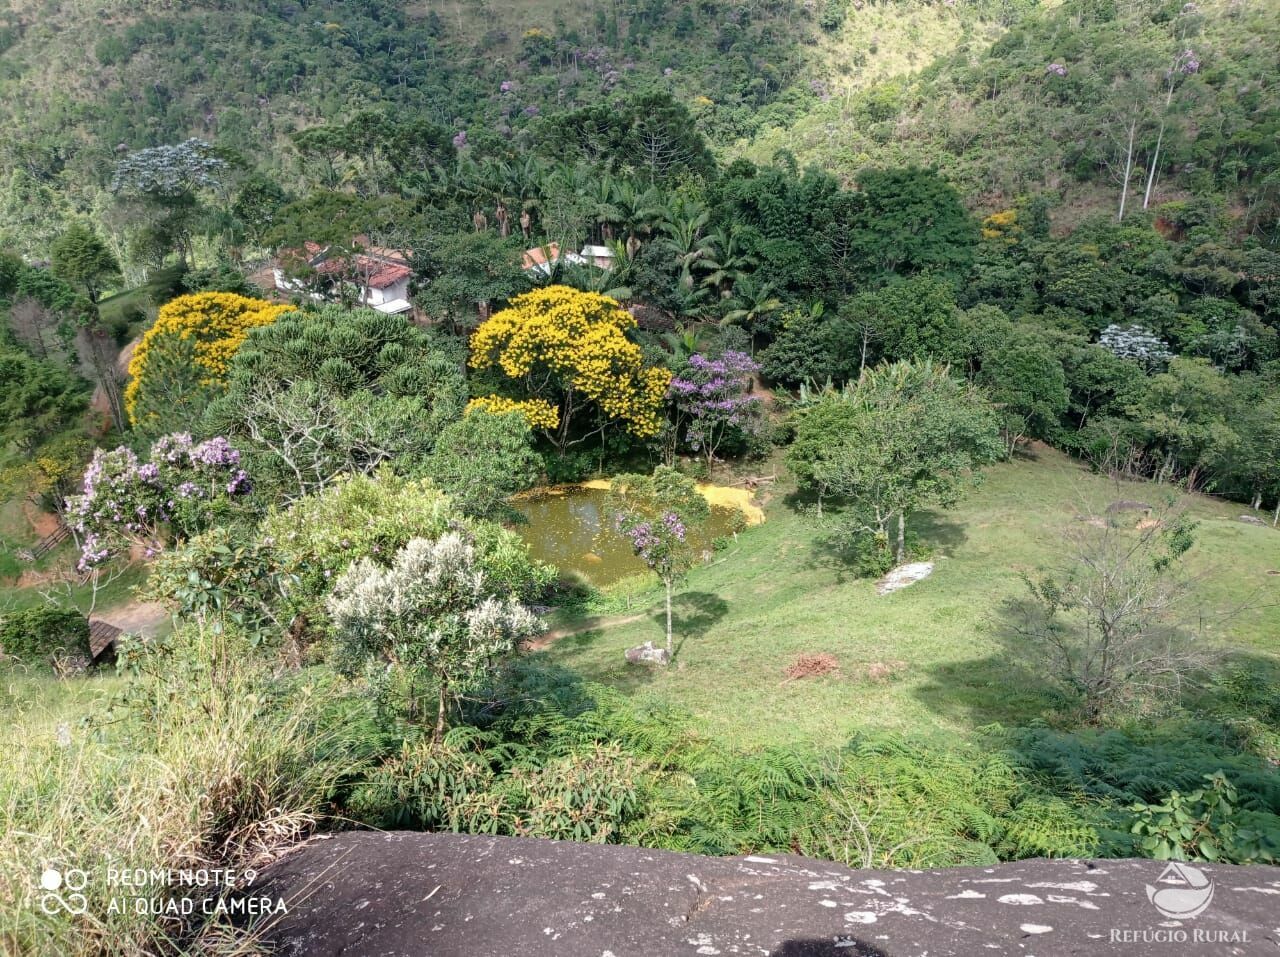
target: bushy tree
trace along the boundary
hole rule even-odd
[[[432,319],[446,321],[458,328],[470,328],[489,314],[492,303],[505,301],[529,288],[531,282],[523,269],[520,246],[513,240],[486,229],[434,237],[428,248],[414,257],[414,266],[422,287],[415,299]]]
[[[133,425],[155,435],[174,426],[189,426],[197,421],[209,399],[224,388],[232,359],[252,329],[271,323],[294,307],[228,293],[198,293],[179,297],[162,306],[156,322],[145,332],[129,363],[129,380],[124,393],[125,408]]]
[[[1010,331],[982,353],[978,381],[984,387],[1001,415],[1007,454],[1012,454],[1026,435],[1047,439],[1051,436],[1069,403],[1065,372],[1048,339],[1025,329]]]
[[[266,497],[291,501],[323,488],[345,473],[370,473],[389,461],[406,470],[422,469],[441,429],[460,415],[466,398],[459,350],[449,342],[393,316],[366,309],[352,310],[332,306],[289,316],[253,332],[231,362],[226,392],[208,407],[201,426],[205,432],[234,436],[253,463],[255,480]]]
[[[827,382],[840,383],[855,375],[879,354],[878,314],[866,310],[852,299],[834,316],[822,309],[794,309],[784,313],[775,340],[759,354],[761,372],[770,381],[794,388],[806,382],[820,386]]]
[[[651,475],[627,474],[616,476],[611,483],[605,506],[606,516],[612,527],[626,539],[635,553],[661,580],[665,588],[666,650],[668,661],[673,651],[672,595],[675,583],[693,567],[696,557],[688,540],[689,526],[704,521],[709,514],[709,506],[692,480],[670,467],[660,466]]]
[[[841,310],[841,315],[850,323],[869,329],[877,341],[881,354],[888,360],[928,360],[964,364],[971,350],[970,329],[955,301],[954,289],[950,282],[934,276],[921,276],[891,283],[879,290],[861,293]]]
[[[616,171],[628,166],[641,170],[647,178],[662,181],[689,175],[709,175],[714,169],[714,160],[688,109],[667,93],[653,92],[609,103],[604,103],[557,115],[542,129],[543,151],[558,158],[579,156],[589,161],[611,165]]]
[[[55,275],[82,291],[92,302],[97,303],[105,286],[120,279],[120,268],[116,257],[91,228],[82,223],[74,223],[51,245],[51,266]]]
[[[21,352],[0,349],[0,447],[13,443],[23,454],[29,454],[43,441],[63,428],[87,407],[87,398],[83,385],[59,365],[33,358]]]
[[[1001,450],[997,417],[986,398],[974,387],[950,375],[946,367],[927,362],[901,362],[871,370],[842,393],[830,393],[798,420],[796,445],[788,452],[788,461],[805,486],[812,487],[846,503],[852,511],[846,525],[856,534],[870,534],[886,553],[889,549],[891,523],[897,522],[896,561],[906,560],[905,523],[910,512],[932,505],[947,507],[955,504],[965,486],[979,479],[979,469],[996,458]]]
[[[957,191],[935,171],[913,167],[898,169],[867,170],[860,173],[857,212],[851,239],[852,251],[867,267],[871,277],[894,275],[907,276],[929,271],[944,273],[958,280],[964,275],[974,258],[978,237],[978,226],[965,208]]]
[[[0,618],[0,656],[29,664],[47,664],[59,658],[74,656],[88,660],[90,653],[89,622],[77,611],[46,605],[40,605],[29,609],[9,613]]]
[[[1158,482],[1186,476],[1195,477],[1216,464],[1239,441],[1230,421],[1232,392],[1229,378],[1202,359],[1173,359],[1166,371],[1150,378],[1132,400],[1128,413],[1140,426],[1146,437],[1147,446],[1159,457],[1154,473]]]
[[[140,204],[146,221],[144,234],[140,237],[141,244],[157,250],[154,259],[161,260],[171,249],[175,249],[184,263],[190,262],[193,227],[200,211],[199,194],[217,188],[228,164],[209,143],[192,137],[182,143],[146,148],[129,153],[118,162],[111,183],[111,191],[127,200]]]
[[[762,425],[763,413],[760,397],[751,395],[752,378],[760,368],[746,353],[728,350],[714,357],[696,353],[690,356],[681,370],[672,378],[669,389],[672,403],[676,411],[677,428],[683,428],[686,443],[696,453],[705,457],[709,467],[714,463],[717,453],[731,437],[755,435]]]
[[[433,742],[438,745],[444,736],[449,705],[468,688],[480,684],[536,630],[539,620],[508,591],[495,590],[478,559],[474,545],[459,532],[449,532],[435,540],[412,538],[386,568],[366,558],[355,562],[337,582],[327,606],[342,648],[341,664],[350,672],[369,661],[409,674],[409,716],[425,716],[423,702],[433,683],[436,700]]]
[[[533,448],[531,428],[524,416],[517,411],[493,415],[480,407],[471,409],[460,419],[446,426],[439,436],[427,467],[429,473],[455,504],[466,514],[482,518],[500,517],[511,509],[506,502],[512,495],[533,485],[541,471],[541,460]]]
[[[535,400],[540,410],[554,410],[554,421],[532,421],[562,454],[569,446],[614,425],[639,438],[654,437],[661,428],[661,407],[672,375],[664,368],[646,365],[642,349],[626,335],[637,323],[614,299],[564,286],[549,286],[512,299],[511,305],[483,322],[471,338],[470,366],[477,371],[495,370],[504,376],[518,399]],[[578,418],[591,418],[589,428],[577,427]]]
[[[157,439],[144,462],[128,447],[97,451],[84,475],[82,493],[67,500],[67,520],[82,551],[79,566],[84,571],[106,562],[118,552],[135,545],[145,548],[149,557],[170,542],[186,538],[228,517],[232,502],[253,490],[248,473],[241,466],[241,452],[221,436],[198,444],[187,434],[174,434]]]
[[[373,475],[351,475],[285,508],[272,509],[260,527],[262,540],[276,551],[281,568],[295,580],[295,593],[304,605],[321,599],[350,564],[364,557],[384,565],[412,538],[435,538],[460,525],[466,528],[491,579],[526,600],[532,600],[554,581],[554,569],[530,560],[527,546],[519,536],[494,523],[460,516],[446,495],[429,480],[404,478],[385,468]]]

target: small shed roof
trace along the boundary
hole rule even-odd
[[[113,652],[116,641],[123,634],[123,630],[100,619],[91,619],[89,623],[90,633],[89,637],[91,658],[96,661],[109,651]]]

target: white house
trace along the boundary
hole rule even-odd
[[[614,262],[614,253],[610,247],[603,245],[588,245],[584,246],[580,254],[582,259],[603,270],[609,270],[613,268]]]
[[[287,275],[282,263],[291,258],[296,262],[305,258],[305,266],[323,280],[327,280],[330,287],[345,283],[356,287],[356,301],[386,314],[399,314],[411,311],[413,307],[409,299],[409,286],[412,275],[407,252],[365,245],[352,257],[330,257],[330,249],[308,241],[302,250],[285,251],[273,267],[273,277],[277,290],[290,293],[303,292],[315,299],[324,299],[321,294],[312,290],[307,282]]]
[[[553,242],[541,247],[534,247],[525,251],[522,258],[522,265],[525,271],[547,277],[551,275],[556,264],[563,262],[575,265],[586,265],[589,260],[575,253],[562,253],[559,244]]]

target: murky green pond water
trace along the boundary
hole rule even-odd
[[[647,571],[642,562],[636,558],[627,542],[604,523],[603,510],[607,491],[599,488],[568,487],[532,494],[512,503],[529,521],[514,528],[529,543],[531,556],[539,560],[554,565],[565,575],[579,575],[595,585],[604,585]],[[711,550],[714,538],[732,534],[738,515],[738,509],[713,505],[710,517],[703,526],[690,532],[690,540],[696,550]]]

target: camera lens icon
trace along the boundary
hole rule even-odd
[[[46,892],[40,897],[39,904],[44,913],[51,915],[63,912],[73,915],[81,915],[87,912],[88,904],[86,896],[80,892],[87,886],[88,874],[84,870],[72,868],[63,872],[51,867],[42,871],[39,880],[39,887]]]

